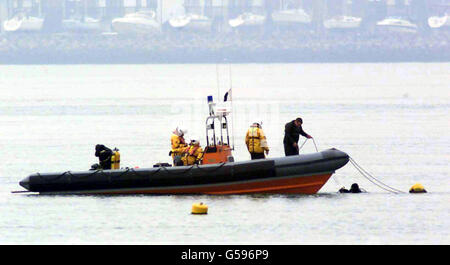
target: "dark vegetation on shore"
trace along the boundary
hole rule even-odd
[[[404,33],[382,32],[377,34],[352,31],[344,32],[328,32],[320,34],[309,31],[274,31],[270,33],[254,32],[232,32],[220,34],[192,33],[179,31],[166,34],[141,36],[61,33],[46,34],[42,33],[17,33],[0,35],[0,64],[97,64],[130,63],[218,63],[222,62],[247,63],[314,62],[444,62],[450,61],[450,31],[441,30],[422,33]]]

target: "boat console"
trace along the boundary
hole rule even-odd
[[[228,126],[228,121],[227,116],[230,112],[227,108],[223,107],[215,109],[216,104],[213,101],[213,96],[208,96],[209,111],[209,115],[206,120],[206,146],[203,159],[201,164],[211,164],[222,163],[234,160],[231,153],[232,149],[230,146],[230,140]]]

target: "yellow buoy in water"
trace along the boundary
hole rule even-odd
[[[424,186],[419,183],[414,184],[411,188],[410,187],[409,193],[426,193],[426,191],[424,187]]]
[[[208,208],[208,206],[204,204],[202,203],[204,202],[199,202],[201,203],[195,203],[192,205],[192,209],[191,213],[194,214],[207,214]]]

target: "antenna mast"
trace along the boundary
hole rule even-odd
[[[235,126],[234,119],[234,114],[233,99],[232,82],[232,78],[231,65],[229,62],[229,71],[230,87],[229,91],[231,92],[231,108],[232,122],[231,120],[232,126],[232,149],[233,151],[235,146],[234,135],[235,134],[234,132],[235,128],[233,127]]]
[[[218,65],[216,62],[216,74],[217,88],[218,98],[218,102],[220,102],[220,89],[219,74]]]

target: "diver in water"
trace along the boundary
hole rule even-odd
[[[351,186],[350,190],[345,189],[345,187],[343,187],[338,191],[341,193],[359,193],[363,192],[359,187],[359,185],[357,183],[353,183]]]

